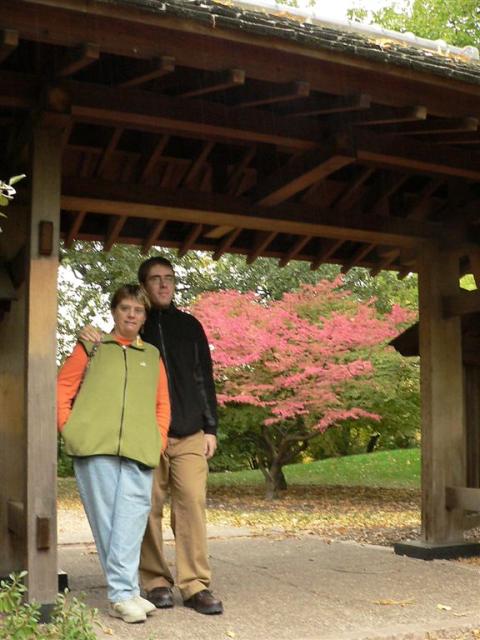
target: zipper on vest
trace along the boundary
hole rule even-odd
[[[123,396],[121,418],[118,445],[118,450],[117,455],[120,456],[121,440],[123,432],[124,420],[125,409],[126,393],[128,372],[127,357],[127,347],[124,345],[122,345],[124,360],[125,372],[124,383]]]

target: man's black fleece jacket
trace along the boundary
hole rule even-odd
[[[217,409],[211,357],[207,338],[199,321],[190,314],[180,311],[173,304],[166,309],[150,309],[142,334],[143,339],[157,347],[162,355],[168,375],[171,409],[171,423],[168,436],[181,438],[195,433],[203,429],[205,433],[216,434],[217,426]]]

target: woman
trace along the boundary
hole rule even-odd
[[[100,560],[107,582],[110,614],[129,623],[144,622],[147,615],[155,610],[155,606],[139,596],[138,569],[141,543],[150,511],[153,469],[158,465],[162,448],[166,445],[170,414],[168,387],[165,369],[157,349],[141,340],[138,334],[145,320],[150,301],[139,285],[124,285],[117,290],[110,303],[115,328],[97,344],[80,339],[58,375],[58,426],[64,439],[66,452],[74,457],[74,467],[78,488],[95,540]]]

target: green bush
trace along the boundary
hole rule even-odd
[[[0,640],[98,640],[93,627],[98,623],[96,619],[97,609],[90,609],[76,597],[68,598],[64,595],[58,595],[54,608],[51,622],[47,624],[40,624],[40,605],[36,603],[24,603],[24,595],[27,589],[23,582],[27,572],[23,572],[16,574],[11,574],[8,580],[0,581]]]

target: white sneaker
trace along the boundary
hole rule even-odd
[[[146,614],[143,607],[138,603],[136,597],[134,597],[127,600],[110,604],[109,611],[110,616],[117,618],[121,618],[124,622],[131,623],[138,623],[145,622],[146,618]]]
[[[151,603],[151,602],[144,598],[139,595],[137,595],[134,599],[138,605],[142,608],[145,613],[145,614],[149,615],[153,613],[156,609],[155,605]]]

